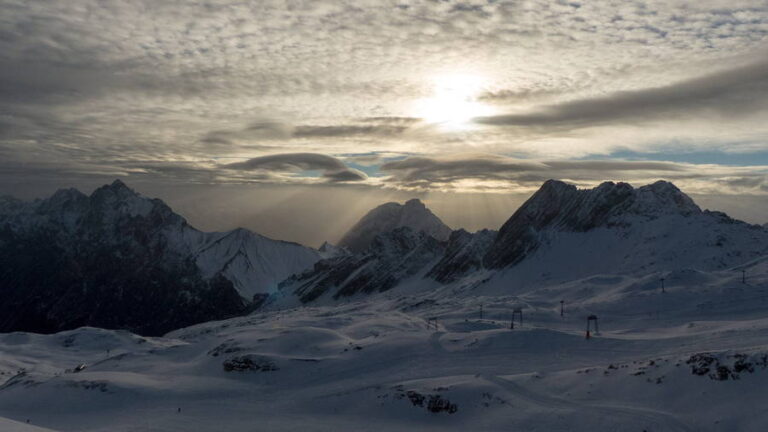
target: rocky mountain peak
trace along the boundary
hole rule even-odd
[[[438,240],[445,241],[450,235],[451,229],[447,226],[418,199],[412,199],[403,204],[393,202],[380,205],[369,212],[343,236],[339,243],[340,247],[346,248],[353,252],[364,252],[379,234],[390,232],[398,228],[405,227],[411,228],[415,232],[422,231]]]
[[[666,215],[690,216],[701,212],[698,206],[672,183],[660,181],[637,189],[626,183],[605,182],[592,189],[578,189],[574,186],[557,180],[548,180],[533,196],[522,205],[502,227],[497,238],[485,258],[485,264],[490,267],[501,267],[511,265],[524,258],[527,253],[538,246],[537,232],[545,230],[580,232],[588,231],[597,227],[618,225],[625,226],[644,220],[654,219]]]
[[[646,212],[653,211],[670,213],[670,212],[688,215],[701,212],[701,210],[689,196],[684,193],[672,183],[665,181],[657,181],[655,183],[641,187],[636,190],[637,194],[637,199],[634,208],[636,212]]]
[[[96,189],[93,193],[97,195],[106,193],[118,195],[139,195],[120,179],[116,179],[112,183],[100,187]]]
[[[332,258],[349,254],[350,253],[346,249],[332,244],[326,241],[322,244],[318,250],[321,258],[324,259]]]
[[[76,188],[63,188],[57,190],[48,200],[53,202],[54,201],[60,202],[72,200],[79,200],[88,197]]]
[[[101,219],[112,220],[116,218],[151,218],[156,225],[164,225],[169,223],[178,224],[186,223],[182,217],[174,213],[162,200],[145,197],[129,187],[117,178],[113,183],[98,188],[89,196],[91,218],[95,217]]]
[[[405,202],[405,207],[409,209],[426,209],[426,205],[419,199],[418,198],[414,198]]]
[[[99,187],[91,194],[91,199],[101,199],[101,200],[113,198],[122,199],[139,196],[139,194],[125,184],[125,183],[118,179],[116,179],[110,184]]]
[[[88,325],[128,329],[145,334],[157,335],[174,328],[246,312],[252,305],[250,299],[274,289],[279,281],[314,264],[320,257],[315,250],[291,243],[273,240],[244,229],[213,233],[200,232],[192,227],[161,200],[142,196],[118,180],[95,190],[89,197],[74,189],[62,189],[46,199],[26,202],[10,198],[0,198],[0,272],[0,331],[26,330],[48,332]]]
[[[72,210],[81,207],[86,204],[88,200],[88,196],[74,188],[68,188],[66,189],[59,189],[49,198],[40,202],[40,209],[43,211],[49,211]]]

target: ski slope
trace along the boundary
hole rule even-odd
[[[127,332],[85,328],[49,335],[14,333],[0,335],[0,431],[37,427],[63,431],[285,431],[378,430],[703,431],[764,431],[767,427],[768,377],[768,260],[760,258],[741,266],[714,271],[682,270],[637,276],[603,274],[535,288],[500,288],[507,282],[502,274],[483,283],[450,284],[440,288],[397,287],[387,293],[355,297],[339,304],[269,311],[177,330],[160,338],[140,337]],[[585,340],[586,315],[597,314],[601,333]],[[516,308],[523,310],[523,323],[510,330],[511,311]],[[565,300],[565,315],[560,317],[560,300]],[[82,364],[87,366],[80,372],[66,372]],[[665,277],[665,293],[659,287]]]

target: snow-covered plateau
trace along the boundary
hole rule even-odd
[[[0,417],[0,430],[13,430],[10,420],[61,431],[462,430],[619,431],[763,431],[767,428],[768,342],[768,262],[761,260],[748,264],[746,284],[739,269],[705,272],[686,270],[637,277],[599,275],[511,295],[480,295],[470,288],[456,293],[447,287],[416,294],[397,289],[380,296],[335,305],[270,311],[181,329],[159,338],[140,337],[128,332],[85,328],[48,335],[10,333],[0,336]],[[600,331],[585,339],[586,316],[596,314]],[[519,308],[524,316],[510,329],[512,312]],[[665,277],[665,293],[659,286],[660,277]],[[560,300],[564,299],[564,316],[560,317]]]

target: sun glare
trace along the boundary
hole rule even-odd
[[[470,120],[475,117],[490,115],[494,112],[491,107],[476,100],[486,83],[482,77],[471,75],[441,75],[432,80],[433,93],[431,97],[414,101],[414,114],[429,123],[436,124],[447,129],[460,130],[471,128]]]

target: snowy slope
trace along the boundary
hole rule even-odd
[[[446,241],[452,231],[418,199],[412,199],[403,204],[391,202],[377,207],[369,212],[346,233],[339,242],[339,246],[346,248],[353,252],[359,253],[365,251],[379,234],[386,233],[397,228],[407,227],[416,232],[422,231],[438,240]]]
[[[401,227],[394,230],[378,234],[364,254],[346,254],[320,261],[311,269],[291,277],[280,284],[280,292],[270,300],[271,303],[286,305],[295,304],[296,297],[303,303],[315,301],[323,297],[329,297],[335,300],[359,294],[368,294],[386,291],[413,278],[420,279],[425,271],[444,255],[445,244],[422,231],[415,231],[407,227]]]
[[[371,257],[387,254],[376,250],[376,241],[367,251],[341,259],[321,261],[314,268],[283,283],[276,304],[289,305],[311,302],[321,298],[321,293],[334,292],[333,299],[341,299],[348,294],[381,292],[403,285],[409,290],[432,289],[435,281],[456,290],[479,282],[496,287],[499,294],[521,288],[574,280],[598,274],[615,274],[641,276],[656,272],[687,268],[707,271],[729,268],[768,254],[768,231],[759,226],[735,220],[720,212],[703,211],[686,195],[672,184],[664,181],[637,188],[624,183],[604,183],[596,188],[581,190],[562,182],[549,180],[497,232],[485,230],[473,234],[462,230],[454,231],[439,254],[427,253],[423,258],[419,241],[398,242],[402,245],[390,262],[403,258],[412,270],[399,276],[371,264]],[[285,300],[290,295],[298,296],[299,302]],[[387,281],[372,288],[372,281]],[[353,289],[344,286],[362,287]]]
[[[0,418],[0,429],[4,432],[55,432],[51,429],[47,428],[43,428],[31,425],[23,422],[19,422],[4,418]]]
[[[601,275],[504,294],[492,293],[482,284],[456,291],[449,286],[419,293],[390,292],[344,304],[273,311],[180,329],[160,338],[144,338],[121,332],[85,328],[48,336],[14,333],[0,336],[0,414],[2,418],[65,431],[120,431],[153,430],[176,431],[400,430],[693,431],[763,431],[768,425],[766,386],[768,382],[768,258],[762,257],[746,265],[746,284],[742,283],[740,267],[714,271],[683,270],[638,276]],[[597,313],[601,330],[589,340],[584,339],[585,316]],[[522,308],[525,320],[509,329],[512,309]],[[668,281],[663,294],[657,283],[662,276]],[[65,372],[80,364],[87,365],[80,373]],[[565,299],[565,315],[561,318],[559,299]]]
[[[761,227],[735,220],[720,212],[701,211],[692,200],[669,183],[661,182],[635,189],[628,185],[607,183],[595,189],[579,191],[564,183],[550,181],[505,223],[484,259],[488,267],[497,267],[501,270],[495,277],[513,284],[538,284],[548,281],[567,281],[597,274],[643,275],[652,272],[688,268],[700,270],[717,270],[735,266],[765,255],[768,251],[768,232]],[[553,192],[561,194],[558,199],[547,196]],[[524,226],[526,219],[535,221]]]
[[[194,325],[154,338],[88,327],[50,335],[19,333],[0,334],[0,425],[21,423],[64,431],[220,431],[450,430],[635,431],[765,431],[768,427],[768,392],[768,255],[765,229],[733,220],[720,213],[702,211],[667,183],[645,188],[606,185],[585,194],[561,184],[550,184],[551,192],[569,211],[562,212],[537,199],[535,223],[530,226],[533,235],[516,238],[510,226],[498,233],[456,231],[446,243],[406,228],[379,235],[365,254],[344,254],[317,262],[312,270],[295,277],[262,309],[251,315]],[[489,250],[517,244],[516,240],[533,242],[498,253],[501,258],[525,251],[524,258],[496,268],[483,262]],[[587,316],[597,315],[600,328],[585,339]],[[306,304],[300,298],[318,288],[318,295]],[[510,326],[515,309],[524,315]],[[510,242],[497,241],[503,234]]]
[[[535,286],[548,282],[573,280],[595,274],[645,275],[656,271],[670,271],[685,268],[700,270],[716,270],[736,266],[764,255],[768,247],[768,233],[759,228],[718,215],[704,213],[690,217],[671,216],[633,224],[622,228],[597,228],[587,232],[571,232],[549,231],[538,234],[539,246],[524,259],[515,265],[498,271],[493,277],[516,285],[531,284]]]
[[[593,189],[578,190],[575,186],[554,180],[549,180],[506,221],[484,259],[487,267],[500,268],[511,266],[525,259],[543,243],[545,237],[551,233],[568,232],[587,232],[599,228],[612,228],[618,231],[656,220],[663,221],[657,227],[666,223],[685,223],[687,218],[695,218],[704,215],[699,207],[686,195],[670,183],[662,181],[635,189],[630,184],[606,182]],[[720,215],[705,214],[713,224],[720,223]]]
[[[235,288],[244,297],[250,299],[256,294],[276,292],[278,282],[294,274],[309,268],[321,258],[319,252],[296,243],[273,240],[244,229],[237,229],[232,231],[220,233],[206,233],[202,244],[193,250],[194,259],[205,277],[212,277],[219,273],[234,283]]]

